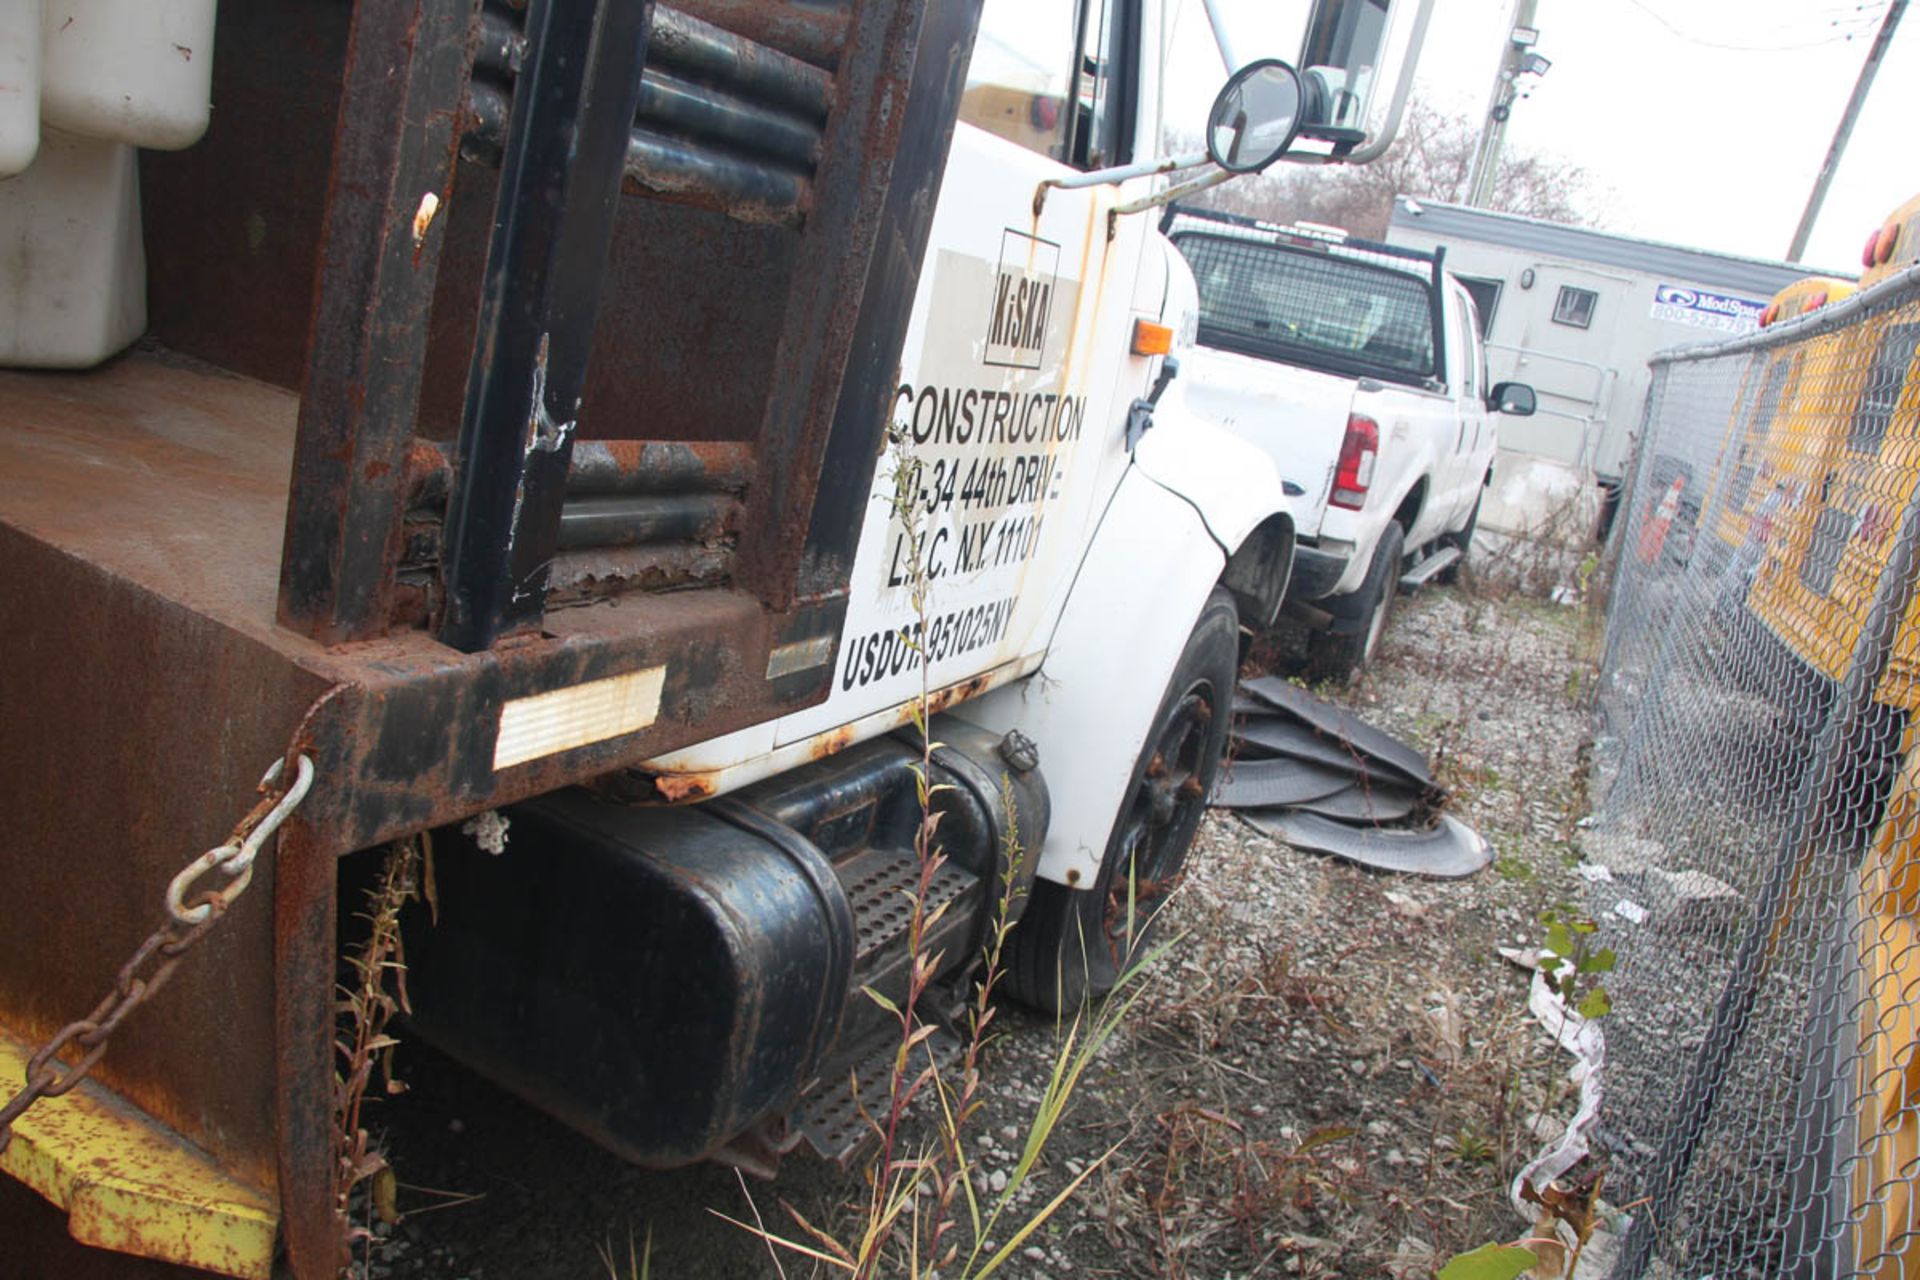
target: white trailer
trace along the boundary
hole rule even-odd
[[[1538,392],[1537,415],[1503,423],[1492,483],[1481,513],[1480,529],[1520,537],[1551,531],[1575,539],[1601,529],[1611,500],[1630,465],[1649,383],[1648,358],[1661,348],[1751,331],[1771,295],[1812,271],[1804,266],[1688,247],[1401,195],[1394,203],[1387,242],[1427,251],[1445,247],[1448,266],[1475,297],[1493,381],[1524,381]]]

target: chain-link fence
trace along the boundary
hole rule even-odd
[[[1610,1273],[1614,1278],[1920,1277],[1920,1229],[1913,1190],[1920,1179],[1920,757],[1920,627],[1914,584],[1920,557],[1920,274],[1912,273],[1751,338],[1657,358],[1643,439],[1612,549],[1617,565],[1600,686],[1594,814],[1584,835],[1592,914],[1618,961],[1609,988],[1604,1098],[1592,1142],[1605,1169],[1605,1200],[1628,1209],[1635,1224]]]

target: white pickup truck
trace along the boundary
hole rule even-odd
[[[1200,294],[1198,341],[1178,381],[1188,409],[1258,444],[1272,457],[1296,502],[1298,545],[1286,612],[1309,626],[1309,666],[1318,677],[1346,680],[1370,658],[1386,624],[1397,589],[1452,576],[1469,548],[1496,447],[1496,413],[1531,414],[1536,397],[1524,383],[1488,384],[1483,346],[1469,294],[1443,267],[1443,256],[1354,239],[1330,230],[1283,227],[1227,214],[1181,208],[1167,218],[1167,232],[1192,266]]]

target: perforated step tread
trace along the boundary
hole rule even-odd
[[[884,1036],[875,1038],[851,1073],[843,1070],[831,1078],[824,1078],[799,1100],[788,1119],[792,1130],[817,1154],[845,1165],[854,1157],[873,1134],[862,1114],[883,1123],[891,1102],[892,1066],[900,1041],[896,1023]],[[930,1052],[944,1075],[959,1062],[964,1046],[957,1035],[942,1025],[915,1047],[909,1069],[909,1079],[925,1067]],[[851,1083],[857,1079],[860,1097],[857,1107]],[[918,1096],[927,1097],[927,1088]]]
[[[913,909],[908,895],[918,886],[919,872],[917,857],[910,851],[870,848],[834,868],[854,911],[857,937],[857,961],[863,964],[903,937],[908,927]],[[935,873],[925,906],[928,912],[963,895],[978,883],[976,877],[948,861]]]

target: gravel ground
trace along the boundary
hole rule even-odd
[[[1584,691],[1592,642],[1580,611],[1515,599],[1500,602],[1436,589],[1401,607],[1372,672],[1339,700],[1426,749],[1455,796],[1453,811],[1494,842],[1495,865],[1465,882],[1386,877],[1283,846],[1218,810],[1204,823],[1186,883],[1164,923],[1173,947],[1147,977],[1136,1011],[1090,1065],[1071,1111],[995,1235],[995,1245],[1083,1170],[1093,1169],[1079,1192],[1018,1248],[1002,1274],[1022,1277],[1426,1277],[1453,1252],[1520,1232],[1504,1194],[1509,1178],[1571,1110],[1562,1060],[1524,1015],[1525,980],[1494,948],[1538,943],[1540,910],[1580,897],[1570,836],[1584,800]],[[775,1183],[746,1183],[720,1168],[654,1173],[626,1166],[427,1050],[406,1046],[398,1064],[412,1091],[384,1105],[383,1132],[401,1180],[405,1219],[371,1257],[372,1276],[604,1277],[603,1243],[625,1258],[628,1235],[652,1237],[652,1275],[692,1279],[824,1274],[792,1254],[778,1267],[756,1239],[715,1212],[792,1230],[781,1203],[845,1230],[859,1175],[793,1159]],[[1006,1184],[1058,1050],[1058,1025],[1009,1005],[985,1069],[989,1102],[972,1126],[977,1180],[989,1194]]]

